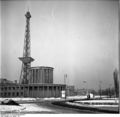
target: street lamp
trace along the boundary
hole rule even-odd
[[[64,74],[64,78],[65,90],[65,100],[66,98],[66,93],[67,95],[66,90],[67,92],[66,87],[67,89],[66,84],[67,74]]]
[[[111,84],[109,84],[109,96],[111,99]]]
[[[99,81],[99,85],[100,95],[100,100],[101,98],[102,93],[101,86],[102,81]]]

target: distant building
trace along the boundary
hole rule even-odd
[[[87,90],[85,89],[77,89],[76,92],[77,95],[86,95],[87,94]]]
[[[4,84],[13,83],[13,82],[4,78],[1,78],[0,80],[0,84]]]
[[[69,96],[74,96],[75,94],[75,87],[73,86],[68,86],[67,84],[66,89],[66,95]]]

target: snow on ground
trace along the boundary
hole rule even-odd
[[[67,99],[86,99],[87,97],[87,95],[79,95],[75,96],[67,96]],[[100,98],[100,96],[99,95],[95,95],[94,98]],[[101,98],[107,98],[107,96],[103,95],[102,94]]]
[[[115,100],[107,99],[109,100],[105,99],[107,100],[90,100],[78,101],[74,101],[76,102],[80,103],[78,102],[85,103],[85,102],[92,103],[119,103],[119,100],[117,99],[113,99]]]
[[[30,101],[28,102],[32,101],[41,100],[42,101],[47,100],[51,101],[49,100],[63,100],[65,99],[60,97],[56,98],[55,97],[45,98],[37,98],[39,97],[35,98],[25,98],[22,97],[18,98],[0,98],[0,102],[6,99],[11,99],[15,101],[24,101],[25,102]],[[70,99],[85,99],[88,97],[85,95],[81,96],[79,95],[77,96],[68,96],[65,98]],[[110,101],[111,100],[117,100],[114,98],[106,98],[106,96],[101,96],[102,98]],[[100,98],[100,96],[94,96],[94,98]]]
[[[99,97],[104,98],[108,97],[105,95],[99,96],[101,95],[95,95],[94,98],[101,98]]]
[[[10,112],[41,112],[46,111],[44,112],[48,111],[46,112],[51,112],[51,110],[47,108],[40,106],[39,106],[35,104],[20,104],[20,106],[16,106],[6,105],[0,105],[0,112],[7,112],[5,111]]]
[[[109,105],[105,105],[93,104],[95,105],[91,104],[92,105],[85,104],[75,103],[71,102],[67,102],[65,103],[71,105],[75,106],[79,106],[82,107],[80,106],[87,107],[118,107],[118,105],[111,105],[107,104]]]
[[[48,98],[43,98],[43,100],[61,100],[63,98],[59,98],[52,97]]]
[[[73,102],[66,102],[67,104],[79,106],[85,106],[94,107],[92,106],[97,107],[118,107],[119,101],[119,99],[115,98],[117,99],[108,99],[102,100],[104,99],[100,100],[86,100],[76,101],[72,103]]]
[[[11,99],[15,101],[35,101],[37,99],[35,98],[25,98],[21,97],[23,98],[0,98],[0,101],[2,101],[6,99]]]
[[[25,109],[25,107],[19,106],[6,105],[0,105],[0,112],[4,112],[7,111],[12,112],[16,112],[17,110],[17,112]]]
[[[76,96],[67,96],[67,99],[86,99],[87,98],[86,94],[85,96],[81,96],[80,95]]]
[[[53,111],[49,109],[41,106],[39,106],[35,104],[21,104],[25,109],[21,112],[42,112],[45,111],[50,112]]]
[[[40,100],[42,101],[47,100],[59,100],[63,98],[53,98],[55,97],[47,98],[25,98],[21,97],[23,98],[0,98],[0,102],[5,100],[6,99],[11,99],[15,101],[19,101],[30,102]]]

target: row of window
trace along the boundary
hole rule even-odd
[[[39,88],[39,90],[42,90],[44,88],[44,90],[50,89],[48,90],[54,90],[58,89],[59,90],[63,90],[65,88],[61,87],[50,87],[44,86],[44,87],[30,87],[30,90],[37,90]]]
[[[16,90],[16,89],[19,90],[21,88],[22,91],[23,89],[23,87],[5,87],[1,87],[1,91]],[[55,89],[54,90],[57,88],[59,90],[60,89],[61,90],[65,89],[62,87],[50,87],[44,86],[44,90],[45,89],[49,88],[49,90]],[[43,89],[43,87],[30,87],[30,90],[33,90],[31,89],[35,90],[39,88],[40,90]]]
[[[14,96],[12,97],[17,96],[23,96],[23,92],[3,92],[5,93],[0,93],[0,96],[3,97]]]
[[[1,87],[1,91],[6,90],[13,90],[17,89],[17,90],[21,88],[22,91],[23,87]]]

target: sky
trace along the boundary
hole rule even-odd
[[[8,1],[2,1],[1,4],[1,66],[1,70],[0,77],[5,78],[9,80],[19,80],[22,62],[17,58],[23,56],[23,46],[25,34],[25,27],[26,23],[25,14],[28,8],[31,14],[30,25],[31,51],[31,55],[35,60],[30,66],[47,66],[54,67],[54,83],[64,83],[64,74],[67,74],[67,78],[66,81],[68,85],[75,85],[76,88],[89,88],[98,89],[100,81],[102,82],[101,84],[102,88],[106,88],[110,86],[111,83],[112,87],[114,85],[113,76],[113,72],[115,68],[118,68],[118,1],[107,0],[103,1],[97,0],[64,0],[60,1],[56,0],[45,0],[47,1],[40,0],[36,0],[32,1],[28,0],[19,0],[21,1],[13,0]],[[82,82],[86,80],[86,83]]]

